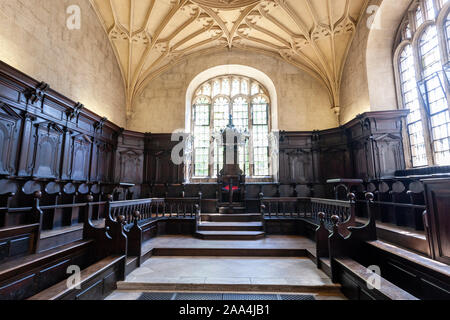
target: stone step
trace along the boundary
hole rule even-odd
[[[195,234],[202,239],[207,240],[256,240],[261,239],[265,237],[265,233],[261,231],[199,231]]]
[[[246,208],[244,207],[232,207],[234,208],[226,207],[219,207],[218,210],[220,214],[243,214],[246,212]]]
[[[237,248],[231,248],[152,248],[152,257],[296,257],[294,258],[307,257],[310,255],[307,249],[282,249],[278,248],[274,249],[260,248],[245,248],[247,247]]]
[[[259,214],[202,214],[201,216],[201,220],[202,222],[206,221],[213,222],[257,222],[261,221],[261,215]]]
[[[136,291],[149,291],[182,292],[186,291],[191,292],[206,292],[210,293],[217,292],[260,292],[275,293],[279,292],[284,293],[312,293],[316,294],[325,293],[328,295],[333,294],[341,294],[341,286],[338,284],[332,284],[312,285],[305,281],[305,283],[293,284],[261,284],[235,283],[231,284],[217,283],[211,284],[201,283],[155,283],[127,282],[121,281],[117,283],[117,290]]]
[[[262,231],[263,225],[261,222],[203,222],[199,224],[198,229],[200,231]]]

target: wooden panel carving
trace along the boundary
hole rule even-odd
[[[376,176],[380,177],[388,175],[394,175],[396,171],[400,170],[403,166],[404,162],[402,142],[401,136],[397,136],[389,134],[387,134],[374,138],[375,157],[376,161],[375,162]]]
[[[63,131],[58,126],[52,125],[36,125],[36,144],[33,176],[41,178],[59,178],[59,172],[61,156],[62,138]]]
[[[429,224],[430,232],[432,236],[432,255],[434,259],[445,263],[450,264],[450,194],[450,179],[431,179],[429,180],[424,180],[424,184],[426,192],[427,210],[427,215]]]
[[[4,104],[0,104],[0,174],[9,175],[13,175],[16,169],[15,167],[15,163],[17,151],[17,143],[19,131],[21,117],[11,108]]]
[[[85,135],[80,137],[74,137],[72,140],[72,157],[70,177],[74,180],[88,180],[89,176],[89,168],[91,145],[91,141]]]
[[[141,154],[132,150],[129,150],[120,152],[120,181],[127,183],[142,183],[143,163],[143,154]]]
[[[98,162],[97,181],[110,182],[112,182],[112,166],[113,152],[113,148],[111,145],[105,144],[100,144],[98,147],[99,152],[100,156]]]

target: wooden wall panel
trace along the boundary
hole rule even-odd
[[[0,175],[13,175],[16,169],[17,147],[17,142],[19,138],[21,122],[21,118],[13,109],[9,107],[5,104],[0,104]]]
[[[0,62],[0,177],[7,178],[17,185],[16,189],[22,192],[24,185],[22,180],[32,178],[37,182],[51,180],[73,182],[89,182],[89,184],[113,184],[114,153],[117,147],[117,133],[121,131],[117,126],[94,114],[82,105],[74,102],[54,91],[45,82],[39,82]],[[24,198],[21,194],[18,199]]]
[[[81,104],[70,100],[51,89],[45,82],[39,82],[0,62],[0,176],[16,181],[34,177],[36,181],[50,179],[75,183],[101,184],[104,191],[119,188],[121,183],[136,184],[131,192],[134,198],[147,195],[155,185],[183,184],[184,180],[184,165],[175,165],[171,160],[172,149],[179,142],[172,142],[170,134],[158,134],[130,132],[116,126],[106,119],[94,114]],[[401,139],[401,119],[407,114],[402,111],[365,113],[344,126],[330,130],[309,132],[280,132],[279,182],[283,184],[297,184],[297,193],[305,194],[305,190],[325,190],[326,180],[333,178],[361,178],[368,180],[391,174],[395,171],[405,169]],[[22,189],[21,183],[17,181],[17,189]]]
[[[430,179],[424,180],[424,184],[427,202],[427,214],[430,231],[432,235],[432,258],[450,265],[450,216],[449,212],[450,204],[450,179]]]

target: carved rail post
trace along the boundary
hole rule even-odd
[[[107,202],[106,200],[105,213],[105,226],[111,227],[113,222],[115,222],[115,218],[112,217],[112,213],[111,202],[113,202],[113,196],[110,194],[109,193],[106,197]]]
[[[320,267],[320,258],[323,257],[329,257],[329,255],[328,238],[330,234],[328,229],[325,225],[325,213],[321,212],[319,212],[318,216],[320,221],[319,226],[316,230],[316,251],[317,265],[319,269]]]
[[[142,228],[138,225],[140,218],[141,220],[141,215],[140,211],[135,211],[133,214],[133,224],[131,228],[129,230],[127,234],[128,240],[128,253],[130,256],[134,256],[138,257],[138,264],[140,267],[140,260],[142,249]]]
[[[266,228],[265,215],[265,211],[266,207],[262,202],[261,200],[260,210],[261,216],[261,220],[263,228],[264,235],[265,233],[266,235]]]
[[[346,256],[347,250],[345,240],[342,236],[339,231],[339,216],[334,215],[330,218],[333,224],[333,230],[332,234],[328,237],[328,244],[330,261],[331,271],[331,280],[335,283],[339,282],[338,273],[338,268],[336,263],[334,259],[337,258]]]
[[[33,195],[33,201],[32,214],[34,222],[34,223],[38,223],[39,225],[37,232],[35,236],[33,250],[35,254],[38,251],[40,242],[40,238],[42,229],[43,219],[43,212],[40,208],[40,200],[42,197],[42,192],[40,191],[36,191]]]
[[[2,198],[2,201],[0,204],[0,206],[4,206],[5,207],[5,211],[0,214],[0,228],[8,226],[8,214],[10,207],[11,209],[11,203],[14,196],[15,198],[15,193],[11,192],[9,192],[5,194],[0,196]],[[7,199],[5,200],[3,200],[3,199]]]
[[[201,214],[202,211],[202,198],[203,194],[200,190],[198,194],[199,198],[199,208]]]
[[[126,221],[125,216],[121,215],[117,217],[117,221],[113,226],[111,230],[114,245],[113,252],[114,253],[116,254],[127,255],[128,249],[128,241],[127,237],[124,232],[124,226],[125,226],[127,222]]]
[[[197,203],[195,206],[195,222],[196,220],[195,226],[196,224],[195,228],[196,228],[195,232],[197,233],[198,231],[199,224],[201,221],[200,222],[201,214],[200,207]]]
[[[435,254],[433,242],[432,235],[429,222],[429,216],[427,210],[425,210],[422,215],[423,223],[425,231],[428,248],[430,257],[433,259],[436,259],[436,254]]]
[[[259,201],[259,203],[260,209],[262,205],[264,205],[263,201],[264,199],[264,195],[261,191],[258,195]]]
[[[92,225],[91,220],[93,212],[93,208],[92,203],[94,199],[92,195],[87,195],[86,200],[86,206],[84,219],[83,232],[83,239],[87,240],[88,239],[93,238],[94,234],[93,236],[94,229]]]

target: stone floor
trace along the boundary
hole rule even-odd
[[[119,290],[110,295],[106,300],[136,300],[144,292],[155,292],[162,291],[177,292],[180,288],[184,292],[231,292],[276,293],[296,294],[303,293],[314,294],[317,299],[345,299],[326,274],[322,271],[307,257],[229,257],[219,256],[215,257],[173,256],[154,256],[148,260],[138,269],[129,274],[125,281],[119,284]],[[203,248],[220,249],[226,248],[241,249],[305,249],[311,252],[315,252],[315,243],[307,238],[296,236],[269,236],[265,239],[252,241],[218,241],[202,240],[187,236],[160,236],[145,243],[144,252],[152,248],[169,248],[184,249]]]
[[[315,264],[308,258],[259,258],[237,257],[154,257],[145,262],[141,267],[133,272],[127,277],[126,282],[143,283],[184,283],[207,284],[274,284],[285,285],[289,284],[294,285],[298,284],[303,285],[319,286],[332,283],[327,275],[317,268]]]

